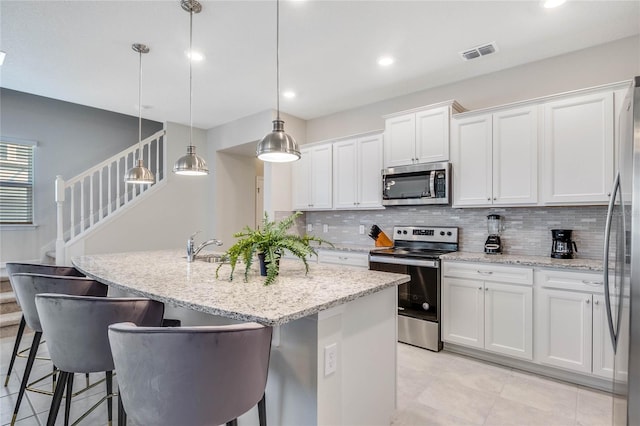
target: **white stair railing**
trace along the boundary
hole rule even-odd
[[[55,199],[57,206],[56,262],[62,265],[65,261],[65,247],[80,238],[103,221],[126,208],[129,203],[166,178],[166,153],[165,130],[161,130],[142,141],[126,149],[80,174],[66,181],[60,176],[56,176],[55,189]],[[124,174],[133,166],[138,155],[139,145],[141,146],[144,163],[155,175],[156,183],[152,185],[134,185],[124,183]]]

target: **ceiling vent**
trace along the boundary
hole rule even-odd
[[[460,52],[462,59],[466,61],[474,59],[479,57],[484,56],[497,52],[498,50],[497,46],[495,42],[493,42],[486,44],[482,45]]]

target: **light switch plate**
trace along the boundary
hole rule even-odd
[[[362,235],[365,233],[365,229],[364,225],[359,225],[359,234]]]
[[[313,230],[313,224],[307,224],[307,232],[312,232]]]
[[[326,233],[328,232],[328,224],[323,224],[323,232]]]

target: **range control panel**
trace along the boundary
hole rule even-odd
[[[393,236],[394,240],[407,241],[433,242],[452,243],[458,243],[458,227],[433,227],[411,226],[394,226]]]

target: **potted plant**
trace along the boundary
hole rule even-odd
[[[329,242],[317,237],[306,234],[302,236],[286,232],[294,225],[296,218],[303,213],[299,211],[278,222],[270,221],[266,212],[263,221],[262,228],[252,229],[247,226],[241,231],[234,234],[239,240],[225,252],[231,267],[229,281],[233,280],[233,276],[238,260],[244,261],[245,267],[245,283],[248,279],[248,274],[257,253],[261,263],[261,275],[266,276],[265,285],[271,285],[279,273],[279,260],[286,250],[301,259],[305,266],[305,275],[309,270],[307,255],[317,255],[315,249],[310,244],[311,240],[320,244],[325,243],[334,246]],[[218,272],[222,264],[216,269],[216,278],[218,278]]]

